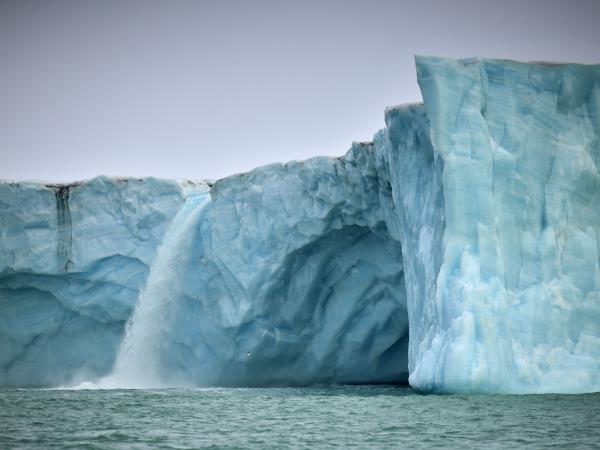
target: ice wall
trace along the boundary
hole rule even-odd
[[[155,304],[152,343],[153,360],[138,365],[142,373],[116,373],[109,382],[133,385],[147,373],[152,373],[151,384],[250,385],[301,385],[321,383],[407,382],[408,327],[401,247],[389,234],[380,206],[380,196],[390,196],[390,187],[377,176],[371,144],[357,145],[343,158],[315,158],[307,161],[272,165],[219,181],[212,186],[208,203],[199,210],[196,230],[185,229],[188,240],[173,253],[179,255],[178,273],[149,279],[150,289],[146,298]],[[169,290],[155,291],[154,281],[161,278],[160,284],[172,286]]]
[[[441,240],[442,264],[437,275],[436,296],[422,296],[426,329],[420,341],[411,343],[413,362],[410,383],[426,391],[469,392],[576,392],[600,390],[600,176],[600,66],[531,64],[477,59],[458,61],[439,58],[417,58],[417,72],[430,125],[431,142],[444,164],[442,180],[445,206],[445,230]]]
[[[0,305],[5,308],[0,336],[6,351],[2,384],[53,384],[97,380],[115,361],[119,342],[123,342],[114,373],[101,381],[107,386],[194,385],[299,385],[336,382],[363,383],[408,381],[408,320],[401,246],[385,225],[390,213],[380,205],[393,205],[390,183],[378,176],[373,144],[355,144],[344,158],[315,158],[307,161],[272,165],[216,182],[209,190],[207,185],[184,189],[180,184],[154,180],[124,182],[104,178],[71,188],[67,196],[62,187],[5,183],[2,188],[22,192],[29,190],[40,196],[39,209],[48,217],[40,240],[55,239],[39,252],[53,264],[46,270],[44,263],[34,268],[26,249],[39,246],[32,239],[31,213],[20,208],[18,199],[2,214],[3,224],[23,219],[19,226],[4,227],[18,233],[18,240],[2,239],[24,263],[7,265],[0,280]],[[132,186],[144,191],[136,196],[125,191]],[[135,258],[135,277],[129,281],[130,265]],[[98,272],[111,277],[109,283],[99,279]],[[29,301],[37,316],[23,308]],[[137,233],[150,234],[150,239],[138,239]],[[127,338],[122,333],[129,318]],[[130,315],[137,298],[136,313]],[[85,319],[74,316],[85,311]],[[153,223],[153,232],[144,229]],[[105,215],[100,205],[110,209]],[[36,323],[26,322],[24,314]]]
[[[437,287],[437,278],[442,261],[442,239],[445,228],[445,215],[442,176],[444,168],[443,160],[433,149],[429,136],[429,123],[423,105],[407,105],[387,109],[385,115],[386,127],[374,136],[374,146],[379,176],[390,184],[392,195],[382,206],[386,212],[386,224],[403,247],[403,261],[405,269],[407,304],[410,325],[409,372],[413,372],[416,364],[420,361],[422,344],[427,341],[431,328],[437,322],[438,312],[437,305],[424,299],[435,299]]]
[[[150,266],[167,226],[182,204],[188,188],[196,188],[193,184],[151,179],[114,179],[100,177],[88,182],[68,185],[50,185],[26,182],[0,182],[0,385],[56,385],[72,381],[74,377],[91,379],[110,372],[123,335],[123,328],[143,286]]]
[[[270,165],[208,184],[170,181],[98,178],[82,184],[0,183],[0,385],[49,385],[101,380],[106,386],[195,385],[297,385],[319,383],[407,382],[424,392],[587,392],[600,390],[600,138],[600,66],[530,64],[480,59],[417,58],[417,72],[425,104],[387,108],[384,127],[370,143],[354,144],[345,156]]]

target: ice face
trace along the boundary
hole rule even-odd
[[[600,70],[599,66],[524,64],[505,61],[417,58],[417,70],[425,104],[388,108],[385,128],[376,134],[372,143],[354,144],[345,156],[269,165],[210,184],[167,181],[100,178],[72,186],[48,186],[37,183],[0,183],[0,385],[50,385],[102,380],[110,386],[193,385],[300,385],[318,383],[406,383],[426,392],[586,392],[600,390],[600,180],[597,167],[600,162]]]
[[[199,385],[303,385],[317,383],[407,382],[408,373],[407,359],[408,327],[401,247],[388,233],[379,205],[381,196],[390,196],[389,186],[381,183],[376,174],[372,145],[358,146],[344,158],[316,158],[301,163],[277,164],[217,182],[210,190],[210,200],[178,217],[167,233],[166,248],[160,249],[140,304],[132,320],[127,340],[129,347],[120,357],[116,372],[105,382],[110,385],[136,386],[141,381],[153,385],[192,384]],[[141,353],[144,361],[135,361]]]
[[[600,66],[530,64],[478,59],[459,61],[436,58],[417,58],[417,72],[430,124],[430,135],[436,153],[444,160],[443,183],[445,210],[445,230],[441,244],[443,254],[435,297],[424,296],[426,331],[421,338],[411,374],[411,383],[427,391],[542,392],[600,391],[600,272],[598,267],[600,243]]]
[[[40,347],[23,345],[5,366],[7,384],[14,383],[19,373],[28,371],[31,384],[99,378],[114,363],[118,342],[124,339],[113,374],[103,380],[107,385],[134,386],[186,384],[203,385],[300,385],[316,383],[341,383],[408,382],[408,323],[401,244],[389,233],[385,218],[390,214],[380,204],[393,205],[390,184],[379,177],[373,145],[357,143],[345,158],[316,158],[305,162],[273,165],[216,182],[211,188],[184,191],[179,185],[154,183],[148,190],[156,196],[144,202],[136,197],[128,210],[120,204],[132,182],[101,179],[72,188],[68,201],[55,202],[53,188],[37,186],[38,191],[47,191],[49,217],[64,217],[67,203],[71,219],[70,234],[58,222],[51,228],[58,242],[45,251],[53,255],[52,277],[66,287],[53,300],[59,313],[71,306],[99,310],[112,317],[109,323],[96,324],[104,319],[100,314],[87,316],[102,336],[110,335],[110,343],[100,342],[88,356],[83,351],[96,336],[87,337],[67,334],[62,315],[51,328],[44,324],[41,330],[25,326],[27,337],[41,335]],[[153,262],[144,263],[136,285],[127,290],[119,277],[128,273],[120,260],[143,248],[128,243],[149,219],[143,212],[164,197],[170,198],[168,211],[151,211],[162,236],[144,242]],[[92,192],[119,211],[113,216],[130,225],[122,236],[115,230],[106,246],[92,245],[103,234],[102,214],[81,213],[80,208],[98,208],[99,199],[76,200]],[[108,262],[100,267],[117,279],[110,284],[116,293],[99,292],[93,299],[89,295],[100,288],[73,289],[74,281],[93,277],[82,260],[93,250],[95,259]],[[32,283],[27,279],[16,286],[8,274],[3,280],[7,327],[24,321],[9,308],[19,304],[15,292]],[[31,361],[51,345],[74,360],[70,367],[58,357],[55,365],[43,360],[38,367],[51,366],[57,371],[43,369],[44,378],[20,361]],[[99,220],[95,229],[78,226],[84,220]],[[62,241],[67,233],[71,244],[67,259]],[[92,188],[101,181],[111,188],[102,193]],[[124,319],[131,317],[127,335],[123,339]],[[33,298],[32,309],[50,300]],[[44,290],[54,289],[54,281],[45,280]],[[27,239],[30,227],[23,225],[20,230]],[[130,312],[136,297],[140,299],[132,317]],[[82,351],[73,354],[74,343],[80,343]],[[4,333],[13,340],[14,329]]]
[[[47,186],[40,183],[0,183],[0,385],[56,385],[72,381],[75,375],[84,379],[95,378],[110,371],[123,335],[123,328],[137,299],[166,228],[183,203],[187,188],[175,182],[149,178],[120,180],[101,177],[79,185]]]

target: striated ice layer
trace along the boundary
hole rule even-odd
[[[444,160],[443,177],[445,228],[443,238],[436,243],[443,252],[435,296],[422,296],[423,314],[419,316],[426,328],[418,342],[410,343],[413,354],[410,383],[426,391],[469,392],[577,392],[600,390],[600,66],[531,64],[479,59],[459,61],[436,58],[417,58],[417,72],[430,124],[430,134],[436,154]]]
[[[123,329],[137,299],[166,228],[183,203],[188,189],[205,187],[154,179],[114,179],[100,177],[82,184],[62,185],[49,185],[27,182],[0,182],[0,385],[22,386],[35,385],[54,385],[97,377],[110,372],[123,336]]]
[[[80,184],[0,183],[0,386],[49,385],[92,382],[105,387],[302,385],[320,383],[407,383],[424,392],[587,392],[600,390],[600,104],[600,66],[529,64],[482,59],[456,60],[420,57],[416,66],[425,104],[387,108],[384,127],[370,143],[355,143],[345,156],[270,165],[211,183],[99,178]]]

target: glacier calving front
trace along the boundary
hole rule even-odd
[[[81,184],[63,185],[9,181],[0,184],[0,386],[57,385],[101,380],[115,386],[190,385],[299,385],[315,383],[407,383],[426,392],[583,392],[600,391],[600,66],[532,64],[480,59],[460,60],[418,57],[416,66],[425,104],[388,108],[385,128],[376,134],[372,143],[354,144],[346,156],[270,165],[208,184],[151,179],[114,179],[100,177]]]

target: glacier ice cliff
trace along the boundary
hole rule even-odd
[[[445,227],[441,243],[442,263],[436,277],[436,294],[419,299],[432,306],[421,317],[427,325],[426,335],[420,341],[410,381],[424,390],[514,392],[571,392],[600,390],[600,176],[600,66],[529,64],[489,60],[450,61],[445,59],[417,58],[417,72],[430,125],[430,137],[436,152],[444,161],[443,177]]]
[[[90,381],[113,386],[192,385],[302,385],[318,383],[407,383],[425,392],[600,392],[600,66],[560,65],[479,59],[457,60],[417,56],[417,74],[425,103],[387,108],[384,127],[370,143],[355,143],[345,156],[271,165],[213,182],[99,178],[71,185],[18,182],[0,182],[0,386],[53,386]]]
[[[36,183],[3,183],[0,188],[0,383],[4,385],[52,385],[67,382],[77,374],[85,378],[103,375],[112,365],[123,334],[123,328],[142,288],[157,248],[171,219],[185,201],[185,191],[179,183],[152,179],[136,180],[120,180],[101,177],[79,185],[47,185]]]

